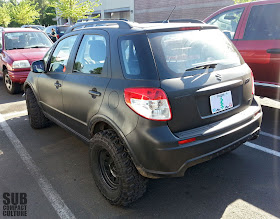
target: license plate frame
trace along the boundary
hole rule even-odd
[[[210,105],[212,114],[215,114],[220,112],[225,111],[233,107],[232,95],[231,90],[216,94],[210,96]]]

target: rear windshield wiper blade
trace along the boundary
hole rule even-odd
[[[199,70],[202,69],[215,68],[218,63],[211,63],[213,64],[208,64],[200,65],[186,69],[185,71]]]

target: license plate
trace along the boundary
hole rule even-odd
[[[210,96],[210,102],[212,114],[213,114],[229,109],[233,107],[232,96],[231,91],[228,91],[221,93]]]

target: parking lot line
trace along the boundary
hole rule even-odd
[[[252,148],[259,150],[264,152],[275,156],[280,157],[280,152],[266,148],[250,142],[247,142],[243,144],[245,145]]]
[[[22,110],[24,111],[16,111],[16,112],[1,114],[5,117],[11,117],[21,115],[27,115],[27,110]]]
[[[30,155],[24,147],[20,141],[11,129],[4,118],[2,114],[0,114],[0,126],[3,130],[12,144],[27,168],[38,184],[40,188],[50,203],[53,207],[60,218],[65,219],[63,218],[75,219],[74,215],[71,211],[66,205],[58,193],[57,193],[48,180],[41,172],[41,170],[37,166]]]
[[[280,137],[275,135],[273,135],[269,133],[261,131],[260,134],[265,136],[270,137],[275,139],[280,140]]]

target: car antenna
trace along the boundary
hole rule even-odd
[[[173,13],[174,9],[175,11],[176,6],[176,4],[173,9],[167,19],[162,22],[163,23],[169,23],[169,19]]]

